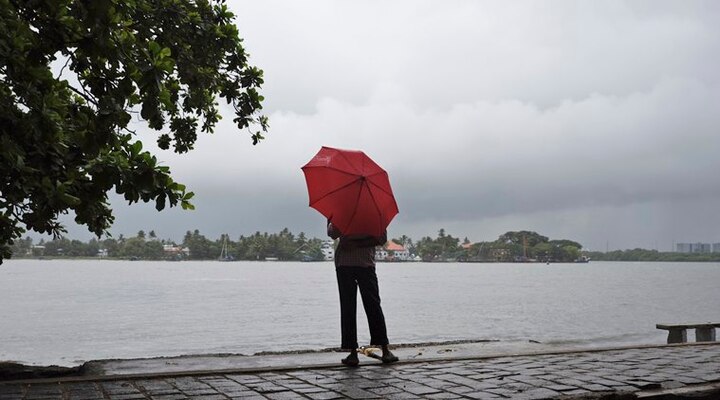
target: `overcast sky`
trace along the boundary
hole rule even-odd
[[[253,64],[265,71],[265,111],[272,125],[265,141],[253,148],[247,133],[234,130],[229,111],[214,136],[201,136],[194,152],[181,156],[165,152],[159,156],[195,194],[196,211],[171,210],[158,214],[150,204],[127,207],[117,200],[114,236],[154,229],[160,237],[181,240],[184,232],[195,227],[211,239],[228,232],[233,238],[256,231],[278,232],[283,227],[321,237],[325,219],[309,207],[301,168],[322,146],[361,149],[387,170],[401,211],[389,228],[389,236],[435,237],[439,229],[471,241],[492,240],[507,230],[533,230],[555,239],[569,238],[595,250],[641,247],[669,250],[674,242],[720,242],[720,134],[720,1],[362,1],[229,1]],[[73,227],[69,236],[85,238],[91,236]],[[153,136],[142,136],[151,145]]]

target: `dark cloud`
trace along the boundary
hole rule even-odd
[[[118,208],[116,230],[130,233],[155,226],[165,235],[179,239],[185,230],[195,227],[211,235],[274,231],[284,228],[322,236],[322,218],[308,207],[301,167],[322,145],[362,149],[389,171],[401,211],[391,228],[391,235],[433,236],[440,227],[473,240],[489,240],[509,229],[534,229],[552,237],[574,238],[592,248],[661,247],[667,251],[674,241],[720,241],[719,217],[713,206],[720,198],[715,171],[719,170],[720,82],[718,75],[720,47],[719,4],[711,1],[657,2],[468,2],[383,2],[339,3],[330,1],[309,3],[279,2],[232,2],[240,18],[239,25],[254,62],[265,70],[267,106],[272,125],[266,141],[253,148],[246,134],[235,132],[228,113],[216,135],[201,137],[195,151],[183,156],[161,155],[179,180],[196,190],[197,211],[156,214],[151,207]]]

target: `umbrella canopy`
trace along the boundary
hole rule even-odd
[[[302,169],[306,179],[309,197],[309,205],[327,218],[345,235],[365,235],[380,236],[398,212],[398,208],[390,185],[387,173],[362,151],[336,149],[328,147],[323,147]]]

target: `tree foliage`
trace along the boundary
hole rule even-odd
[[[490,242],[482,242],[474,243],[466,249],[462,259],[472,261],[529,262],[527,261],[572,262],[580,258],[582,246],[579,242],[564,239],[558,240],[551,240],[547,237],[532,231],[509,231],[499,236],[497,240]]]
[[[159,239],[154,235],[146,236],[143,230],[133,237],[126,238],[121,235],[117,238],[93,239],[85,243],[78,240],[70,240],[62,237],[47,241],[41,240],[36,247],[30,237],[16,241],[12,248],[15,257],[99,257],[101,253],[111,258],[155,260],[169,259],[175,261],[180,259],[201,260],[217,260],[221,254],[223,243],[226,239],[230,257],[235,260],[265,260],[269,258],[275,258],[282,261],[320,261],[325,259],[321,249],[323,240],[315,238],[308,239],[303,232],[296,236],[286,228],[278,233],[257,232],[248,236],[242,236],[236,241],[223,234],[219,239],[212,240],[201,234],[199,230],[187,231],[182,242],[178,244],[171,240]],[[167,254],[164,249],[165,244],[173,248]],[[177,249],[188,250],[177,254]]]
[[[113,189],[130,203],[153,201],[158,210],[177,205],[191,209],[192,192],[171,178],[169,167],[160,165],[155,155],[145,150],[131,129],[146,127],[158,132],[157,143],[161,149],[183,153],[193,149],[198,132],[212,133],[220,119],[218,97],[235,110],[234,122],[239,129],[248,129],[253,143],[257,143],[267,129],[267,119],[259,113],[263,99],[256,89],[263,83],[262,71],[250,65],[231,12],[222,1],[196,0],[78,0],[0,0],[0,262],[9,256],[9,246],[27,230],[58,235],[65,231],[57,218],[63,213],[74,212],[76,222],[98,235],[105,233],[114,220],[106,194]],[[131,124],[133,119],[143,123]]]
[[[424,261],[440,261],[455,260],[460,256],[461,250],[459,246],[459,239],[447,234],[444,229],[440,229],[436,238],[424,237],[415,243],[414,247],[410,248],[411,253],[419,255]],[[407,241],[412,243],[412,240],[408,238]]]
[[[720,262],[720,253],[716,252],[708,253],[690,253],[668,252],[662,252],[654,250],[635,248],[636,249],[618,250],[607,252],[588,252],[587,254],[592,260],[603,261],[650,261],[673,262]]]
[[[535,232],[531,231],[509,231],[500,236],[497,241],[501,243],[513,244],[522,246],[525,245],[532,247],[540,243],[548,242],[548,237],[543,236]]]

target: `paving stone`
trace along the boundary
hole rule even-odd
[[[575,390],[563,392],[562,394],[568,396],[586,396],[591,394],[592,392],[586,390],[580,389],[575,389]]]
[[[610,387],[598,384],[587,384],[580,387],[584,389],[594,392],[605,392],[613,390]]]
[[[31,397],[43,396],[48,395],[56,395],[61,393],[61,389],[58,385],[54,387],[30,387],[27,391],[26,396]]]
[[[176,393],[178,394],[166,394],[150,395],[151,400],[184,400],[189,398],[185,395],[181,393]]]
[[[344,396],[334,392],[326,391],[324,392],[310,393],[306,394],[307,397],[314,400],[331,400],[344,398]]]
[[[221,392],[228,397],[233,398],[244,398],[256,396],[261,396],[259,393],[251,390],[245,390],[247,391],[227,392]]]
[[[373,399],[380,398],[379,396],[369,391],[354,387],[348,386],[340,389],[339,392],[348,397],[354,399]]]
[[[136,382],[136,385],[147,393],[154,396],[157,395],[170,395],[177,394],[181,391],[169,383],[165,381],[152,381],[150,382]]]
[[[507,397],[511,397],[518,393],[517,391],[513,390],[506,389],[506,388],[499,387],[497,388],[487,389],[481,391]]]
[[[234,397],[230,397],[231,399],[244,400],[267,400],[267,398],[259,394],[254,394],[256,395],[248,396]]]
[[[549,389],[556,391],[563,392],[575,390],[577,389],[577,387],[568,385],[556,384],[552,385],[545,386]]]
[[[203,383],[195,382],[185,382],[179,383],[175,382],[175,387],[179,390],[185,393],[210,394],[217,392],[210,386]]]
[[[456,394],[464,394],[477,391],[477,389],[475,389],[465,386],[456,386],[458,387],[445,388],[444,391]]]
[[[565,378],[561,379],[553,380],[556,382],[563,385],[574,386],[579,388],[583,386],[588,384],[588,382],[583,381],[576,379],[568,378]]]
[[[355,386],[364,389],[383,387],[387,385],[383,382],[373,381],[368,379],[362,378],[357,378],[343,381],[343,385]]]
[[[101,385],[103,390],[109,394],[113,395],[128,394],[139,393],[139,390],[135,387],[129,382],[119,381],[121,382],[102,382]]]
[[[437,379],[427,378],[429,379],[424,379],[421,383],[427,386],[438,389],[445,390],[449,388],[461,386],[462,385],[452,382],[450,382]]]
[[[66,394],[67,400],[94,400],[99,399],[104,397],[101,391],[94,392],[70,392]]]
[[[239,383],[243,384],[254,383],[265,382],[265,380],[255,375],[239,374],[231,374],[227,375],[224,375],[228,378]]]
[[[704,383],[707,381],[705,380],[687,376],[685,375],[679,375],[675,377],[675,380],[684,384],[695,384]]]
[[[182,394],[183,393],[189,396],[199,396],[214,395],[220,393],[216,390],[208,387],[209,388],[204,388],[192,390],[182,390]]]
[[[29,400],[35,400],[62,397],[61,387],[57,386],[53,388],[30,388],[25,395],[25,398]]]
[[[144,394],[137,392],[139,393],[114,394],[110,395],[109,394],[109,398],[113,400],[132,400],[147,399],[147,398]]]
[[[549,399],[554,398],[560,396],[560,393],[549,389],[543,388],[535,388],[530,390],[512,395],[512,398],[516,400],[532,400]]]
[[[262,382],[260,383],[250,383],[246,384],[247,387],[262,394],[265,393],[269,393],[286,391],[287,389],[283,387],[270,382]]]
[[[510,377],[509,380],[521,383],[532,386],[540,387],[552,384],[550,381],[536,377],[520,375],[522,376],[518,376]]]
[[[428,394],[437,393],[441,391],[435,388],[424,385],[416,384],[408,384],[401,387],[404,391],[417,395],[424,395]]]
[[[306,399],[306,397],[298,393],[291,391],[286,391],[284,392],[277,392],[266,394],[265,397],[272,400],[289,400],[302,399]]]
[[[398,392],[400,393],[395,393],[389,394],[382,396],[383,399],[394,400],[406,400],[423,399],[420,396],[405,392]]]
[[[486,399],[508,398],[530,400],[545,398],[636,392],[643,389],[664,388],[676,388],[720,380],[720,345],[703,347],[653,348],[540,356],[504,357],[485,360],[466,360],[399,364],[391,366],[367,365],[357,369],[342,368],[239,374],[222,374],[196,377],[141,379],[129,381],[85,382],[67,382],[60,384],[25,385],[0,383],[0,400],[43,400],[59,398],[66,400],[94,400],[102,397],[120,400],[140,399],[177,400],[182,398],[221,399],[293,399],[330,400],[342,398],[371,399],[381,398],[394,399],[453,399],[457,398]]]
[[[386,386],[382,387],[374,388],[369,388],[368,391],[378,395],[384,395],[388,394],[395,393],[403,392],[403,390],[397,387],[391,386]]]
[[[58,399],[62,398],[62,393],[58,392],[56,393],[49,393],[33,394],[27,395],[23,398],[26,400],[51,400]]]
[[[661,388],[661,383],[656,382],[652,382],[640,380],[628,380],[627,382],[628,384],[644,390],[657,389]]]
[[[325,391],[327,390],[323,388],[318,386],[310,386],[306,388],[294,389],[293,390],[299,393],[304,393],[302,394],[321,392]]]
[[[463,397],[459,395],[447,392],[442,392],[440,393],[436,393],[423,396],[424,398],[429,399],[462,399]]]
[[[492,393],[481,391],[476,391],[478,392],[474,392],[463,394],[463,396],[471,399],[480,400],[506,399],[507,397]]]

